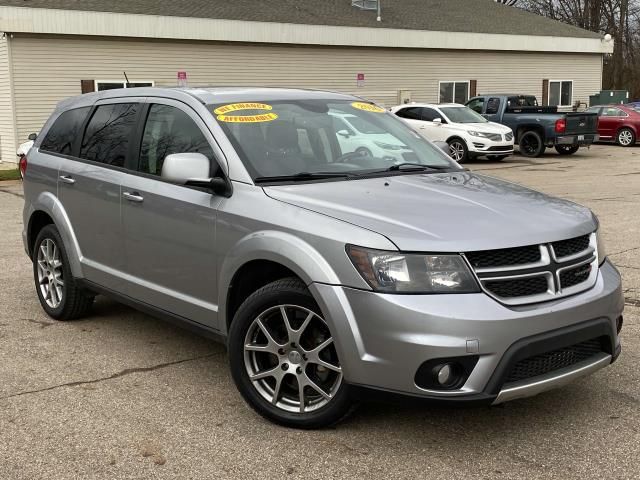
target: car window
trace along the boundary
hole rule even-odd
[[[427,121],[433,122],[434,118],[435,119],[440,117],[444,124],[445,120],[442,115],[434,109],[424,107],[426,108],[422,108],[421,117],[422,115],[422,120]]]
[[[603,109],[602,116],[611,117],[623,117],[627,116],[625,112],[617,108],[613,107],[606,107],[604,108]]]
[[[483,108],[484,104],[484,97],[481,97],[473,99],[466,104],[467,107],[477,112],[478,113],[482,113]]]
[[[204,134],[187,113],[173,106],[154,104],[150,108],[147,118],[140,148],[139,171],[155,175],[161,175],[163,162],[167,155],[178,153],[200,153],[206,156],[213,164],[214,160],[214,153]]]
[[[91,107],[85,107],[66,111],[59,116],[47,132],[40,146],[40,150],[67,155],[72,155],[73,145],[80,133],[82,127]]]
[[[418,120],[422,120],[421,112],[421,108],[417,107],[408,107],[410,108],[405,108],[398,111],[396,115],[402,118],[409,119]]]
[[[486,114],[496,114],[499,112],[500,104],[500,99],[498,98],[492,97],[494,98],[489,98],[488,102],[487,100]]]
[[[98,106],[87,126],[81,146],[80,157],[84,159],[115,166],[124,167],[129,147],[131,136],[135,129],[140,104],[130,103],[118,103]]]
[[[440,109],[447,118],[453,123],[487,123],[488,121],[482,116],[476,112],[466,107],[462,106],[458,106],[456,107],[440,107]]]
[[[601,110],[601,107],[595,106],[587,109],[586,112],[593,113],[595,113],[600,114]]]

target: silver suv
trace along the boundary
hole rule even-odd
[[[175,89],[140,88],[86,94],[62,102],[45,125],[28,155],[25,180],[24,245],[33,263],[36,292],[46,313],[57,320],[70,320],[87,314],[96,294],[109,295],[153,315],[181,323],[223,340],[228,347],[230,368],[240,393],[256,411],[277,423],[304,428],[323,427],[344,417],[357,399],[379,393],[453,402],[494,404],[539,393],[605,367],[619,356],[623,303],[619,273],[605,257],[596,218],[587,208],[500,180],[466,171],[400,120],[376,105],[352,96],[319,91],[249,88]],[[346,117],[359,128],[356,142],[340,120]]]

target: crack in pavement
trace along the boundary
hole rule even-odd
[[[623,253],[627,253],[627,252],[636,250],[640,249],[640,247],[635,247],[628,249],[618,252],[608,254],[609,256],[618,255]]]
[[[128,375],[136,373],[153,371],[167,367],[189,362],[213,357],[221,354],[221,352],[217,352],[196,357],[169,362],[147,367],[140,367],[125,369],[119,372],[109,376],[92,380],[70,382],[43,388],[39,389],[21,392],[1,397],[0,400],[5,400],[26,395],[44,392],[65,387],[73,387],[82,385],[93,384],[122,377]]]
[[[20,198],[24,198],[24,195],[4,189],[5,188],[0,188],[0,193],[4,193],[12,195]]]

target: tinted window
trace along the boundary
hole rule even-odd
[[[422,111],[422,119],[426,121],[431,121],[431,122],[436,118],[440,118],[444,121],[441,114],[439,113],[435,110],[430,108],[423,108]]]
[[[609,108],[604,108],[603,111],[602,115],[604,116],[611,117],[620,117],[627,116],[626,113],[619,109],[618,108],[608,107]]]
[[[87,126],[80,151],[80,157],[85,159],[116,166],[124,167],[128,151],[131,134],[134,132],[139,106],[138,104],[121,103],[99,106],[96,110]]]
[[[600,113],[601,107],[595,106],[587,109],[586,112],[593,113],[601,114]]]
[[[40,146],[41,150],[68,155],[72,155],[72,151],[74,142],[81,132],[81,128],[91,107],[85,107],[66,111],[59,116],[48,131]]]
[[[490,98],[487,103],[486,112],[486,114],[497,114],[499,110],[500,104],[500,99],[498,98]]]
[[[188,115],[180,109],[170,106],[155,104],[150,107],[146,123],[141,146],[139,170],[145,173],[160,175],[165,157],[170,154],[195,152],[204,154],[211,161],[214,157],[213,151],[206,138],[200,129]]]
[[[402,118],[409,119],[418,120],[422,120],[421,113],[421,108],[417,107],[411,107],[409,108],[405,108],[398,111],[396,115]]]
[[[481,98],[476,98],[472,100],[467,103],[468,108],[472,109],[478,113],[482,113],[483,106],[484,102],[484,98],[480,97]]]

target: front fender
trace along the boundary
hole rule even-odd
[[[66,212],[60,201],[52,192],[44,191],[39,194],[35,201],[32,202],[29,208],[26,232],[27,239],[32,239],[31,225],[34,214],[39,211],[46,213],[52,219],[62,238],[67,255],[71,271],[75,278],[82,278],[83,276],[81,265],[82,254],[73,229]]]
[[[266,260],[278,263],[288,268],[301,278],[306,285],[316,282],[335,285],[340,283],[338,275],[325,259],[313,246],[296,236],[284,232],[274,231],[259,231],[242,238],[225,257],[219,271],[219,318],[226,318],[228,290],[234,275],[246,263],[256,260]]]

